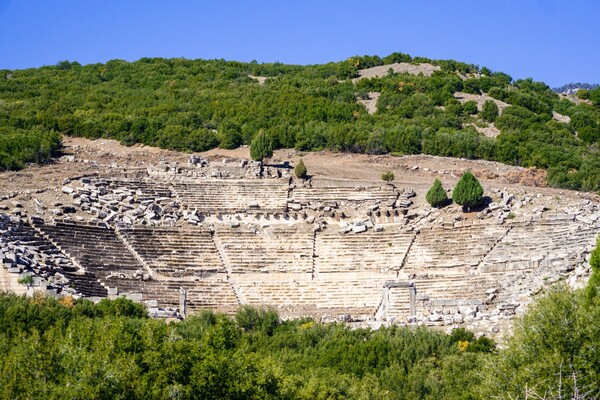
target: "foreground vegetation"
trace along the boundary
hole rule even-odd
[[[101,399],[193,399],[486,399],[495,398],[584,399],[600,397],[600,358],[597,350],[600,345],[600,251],[597,247],[592,258],[593,273],[588,289],[574,292],[562,286],[552,290],[517,321],[514,335],[503,350],[497,350],[493,342],[483,336],[477,339],[468,331],[457,329],[450,334],[424,328],[350,329],[342,324],[321,324],[311,320],[281,321],[273,310],[241,306],[234,318],[206,311],[177,323],[148,319],[143,306],[124,299],[104,300],[97,304],[67,297],[58,300],[38,296],[30,298],[0,293],[0,397],[8,399],[44,398]]]
[[[600,190],[600,161],[598,143],[600,136],[600,88],[581,92],[582,105],[562,99],[544,84],[530,79],[513,81],[509,75],[450,60],[436,61],[395,53],[383,58],[373,56],[353,57],[343,62],[306,66],[229,62],[221,60],[144,59],[131,63],[119,60],[85,66],[65,61],[53,66],[18,71],[0,70],[0,169],[18,169],[28,162],[44,162],[57,150],[56,133],[93,138],[114,138],[128,145],[139,143],[185,151],[203,151],[217,146],[231,148],[250,143],[262,131],[273,148],[295,147],[301,150],[327,149],[352,152],[407,154],[425,153],[434,155],[495,160],[510,164],[547,169],[549,183],[556,186],[585,190]],[[432,63],[442,68],[430,77],[389,72],[385,77],[352,81],[360,69],[396,62]],[[458,92],[488,95],[509,105],[501,115],[494,101],[488,100],[480,112],[473,101],[460,104],[453,96]],[[366,99],[370,92],[380,92],[375,115],[370,115],[356,99]],[[474,127],[493,123],[502,133],[495,139],[482,136]],[[553,111],[571,118],[569,123],[558,122],[553,117]],[[262,85],[249,76],[269,77]]]

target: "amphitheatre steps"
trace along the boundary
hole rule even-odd
[[[393,186],[387,185],[386,186],[368,187],[338,187],[334,186],[326,187],[295,187],[291,193],[291,198],[293,202],[301,204],[320,203],[333,203],[331,202],[346,203],[381,202],[392,206],[398,197],[398,192]]]
[[[363,271],[382,272],[399,271],[402,267],[402,262],[410,247],[414,234],[388,230],[381,232],[369,231],[358,234],[343,235],[337,232],[326,231],[316,234],[315,252],[318,256],[316,263],[319,273],[334,272],[346,272]]]
[[[107,297],[107,291],[100,283],[95,275],[91,273],[85,273],[76,265],[52,242],[26,221],[20,220],[0,223],[0,231],[6,229],[5,240],[12,245],[17,245],[20,268],[28,271],[42,280],[42,284],[49,290],[53,290],[57,293],[80,294],[87,297]]]
[[[313,235],[311,231],[274,229],[258,231],[237,229],[220,229],[215,231],[215,236],[220,242],[231,269],[231,277],[240,274],[275,273],[312,274],[312,262]]]
[[[581,261],[581,255],[590,251],[595,241],[598,230],[592,227],[582,227],[575,225],[566,225],[562,223],[548,223],[535,225],[527,224],[514,226],[482,261],[479,267],[481,272],[501,272],[534,269],[541,267],[551,267],[555,265],[575,265]]]
[[[51,224],[32,218],[32,227],[24,223],[12,230],[10,244],[31,249],[36,265],[33,271],[51,282],[54,275],[64,277],[64,290],[94,297],[121,294],[162,307],[179,308],[180,288],[187,290],[187,309],[193,312],[205,308],[232,313],[241,304],[276,306],[286,316],[350,315],[354,319],[364,318],[415,323],[415,318],[436,316],[428,322],[443,323],[455,313],[486,313],[505,304],[527,303],[533,293],[543,289],[548,282],[564,278],[589,255],[599,229],[598,207],[592,204],[566,214],[537,213],[511,219],[505,207],[475,216],[460,214],[454,208],[434,211],[425,206],[412,208],[414,191],[397,189],[391,185],[358,188],[347,186],[297,186],[286,179],[173,179],[164,181],[141,179],[82,179],[83,188],[62,187],[78,203],[81,211],[87,211],[102,223],[90,224],[61,220]]]
[[[254,305],[275,305],[279,307],[313,307],[318,310],[336,309],[361,310],[357,315],[374,315],[379,305],[385,280],[380,280],[329,281],[325,282],[319,281],[263,282],[239,282],[239,286],[248,303]]]
[[[387,303],[388,301],[387,310],[387,318],[392,318],[396,319],[413,315],[411,311],[411,302],[410,295],[408,286],[404,288],[400,287],[395,288],[389,288]]]
[[[219,273],[226,273],[209,231],[198,228],[143,228],[137,227],[117,230],[119,234],[132,251],[139,255],[141,261],[151,271],[164,276],[180,277],[185,276],[197,276],[201,277]]]
[[[405,264],[406,272],[436,271],[455,270],[459,273],[466,272],[470,269],[478,266],[487,253],[497,245],[498,238],[506,234],[508,228],[501,225],[490,225],[478,224],[455,228],[441,226],[425,227],[421,228],[408,254]]]
[[[53,241],[66,254],[80,265],[85,267],[86,272],[96,273],[99,278],[104,278],[113,273],[130,275],[143,267],[116,234],[113,229],[103,226],[56,221],[54,225],[37,223],[37,228]]]
[[[258,212],[286,212],[289,186],[289,180],[285,179],[278,180],[274,179],[264,180],[218,180],[199,180],[186,182],[181,181],[171,184],[178,199],[190,209],[196,209],[205,214],[232,214]]]
[[[197,280],[193,281],[185,280],[170,280],[166,281],[152,280],[145,281],[126,279],[121,279],[116,284],[119,294],[123,295],[142,301],[156,301],[159,307],[166,308],[179,308],[180,294],[180,288],[184,288],[187,293],[187,300],[186,304],[188,311],[199,311],[203,309],[210,309],[218,312],[233,313],[237,308],[239,304],[232,288],[228,282],[216,279],[208,280]]]

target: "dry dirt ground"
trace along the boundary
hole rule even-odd
[[[419,64],[401,63],[394,63],[396,64],[391,64],[373,67],[367,69],[359,70],[359,77],[354,79],[353,82],[365,78],[369,78],[380,77],[388,75],[388,71],[391,69],[396,73],[407,73],[415,75],[421,73],[425,76],[431,76],[433,72],[440,69],[441,67],[426,63]]]

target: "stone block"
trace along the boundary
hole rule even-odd
[[[364,225],[356,225],[352,227],[352,232],[355,233],[361,233],[367,231],[367,227]]]

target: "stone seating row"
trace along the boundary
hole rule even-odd
[[[233,282],[239,289],[241,296],[248,304],[257,305],[273,305],[282,307],[293,306],[305,307],[312,306],[318,309],[336,308],[341,309],[360,309],[367,314],[374,314],[381,301],[384,279],[373,279],[371,280],[337,281],[310,281],[264,282]]]
[[[226,180],[208,180],[185,183],[173,183],[173,189],[182,203],[191,209],[196,208],[201,211],[213,213],[222,212],[239,213],[254,209],[263,211],[280,212],[285,211],[287,207],[288,187],[287,181],[268,181],[254,180],[250,181]]]
[[[379,232],[369,231],[356,235],[342,235],[337,232],[329,231],[317,232],[315,247],[316,261],[316,270],[320,272],[381,271],[399,270],[415,235],[411,232],[389,231]]]
[[[506,235],[482,261],[480,268],[484,271],[503,271],[536,268],[540,266],[563,259],[565,264],[576,262],[583,249],[589,248],[595,244],[595,238],[598,230],[591,227],[580,227],[576,225],[569,226],[561,223],[554,224],[514,226]]]
[[[487,298],[486,290],[497,287],[498,283],[493,277],[483,274],[476,274],[474,275],[452,276],[441,276],[429,278],[418,278],[413,280],[416,288],[416,294],[420,296],[425,295],[429,298],[429,301],[440,300],[479,300],[483,301]]]
[[[102,179],[100,180],[92,180],[91,183],[96,186],[104,186],[109,189],[115,190],[122,189],[126,189],[133,192],[138,193],[141,195],[153,197],[172,197],[172,191],[169,184],[153,180],[135,180],[113,179]]]
[[[117,287],[119,295],[142,295],[140,300],[145,301],[153,300],[157,302],[159,307],[164,307],[179,308],[180,303],[180,288],[183,287],[187,292],[187,308],[191,311],[198,311],[202,309],[209,309],[221,312],[232,312],[238,307],[239,303],[231,286],[228,282],[217,280],[198,280],[194,281],[182,280],[151,280],[147,281],[131,280],[124,279],[111,282],[107,282]]]
[[[221,242],[226,260],[230,266],[232,274],[240,274],[256,272],[289,272],[304,273],[312,271],[313,234],[309,231],[289,230],[268,230],[255,232],[231,229],[216,230],[215,236]]]
[[[411,314],[411,310],[409,290],[408,288],[403,287],[401,288],[390,288],[388,295],[388,303],[387,316],[396,318],[410,316]]]
[[[167,274],[192,275],[207,271],[226,273],[214,243],[208,231],[200,229],[184,229],[162,228],[149,229],[136,227],[137,228],[121,229],[119,231],[126,242],[132,247],[148,266],[160,273]]]
[[[75,260],[88,271],[95,273],[100,277],[113,273],[121,273],[130,274],[144,267],[135,258],[122,241],[118,238],[113,229],[106,227],[64,222],[56,222],[55,225],[47,224],[38,224],[38,228],[46,235],[64,252]]]
[[[5,230],[7,234],[3,235],[3,239],[24,248],[25,252],[33,262],[29,267],[35,274],[45,279],[50,280],[50,289],[55,288],[60,292],[64,286],[71,288],[77,293],[87,297],[107,297],[107,290],[100,283],[94,273],[79,271],[77,266],[73,265],[66,255],[62,254],[60,250],[54,246],[54,244],[41,235],[25,221],[5,223],[4,225],[0,222],[0,230]],[[68,280],[66,283],[61,280],[58,287],[54,277],[60,274]]]
[[[509,228],[499,225],[473,225],[459,228],[446,228],[438,226],[430,228],[421,228],[408,254],[405,266],[406,272],[416,272],[431,269],[453,269],[477,267],[483,258],[493,249],[496,244],[506,233]]]
[[[353,187],[317,187],[309,188],[305,187],[299,188],[295,188],[291,193],[291,197],[293,201],[299,203],[322,202],[353,202],[376,201],[382,201],[388,203],[395,201],[398,196],[398,192],[390,186],[382,186],[380,187],[359,188]]]

